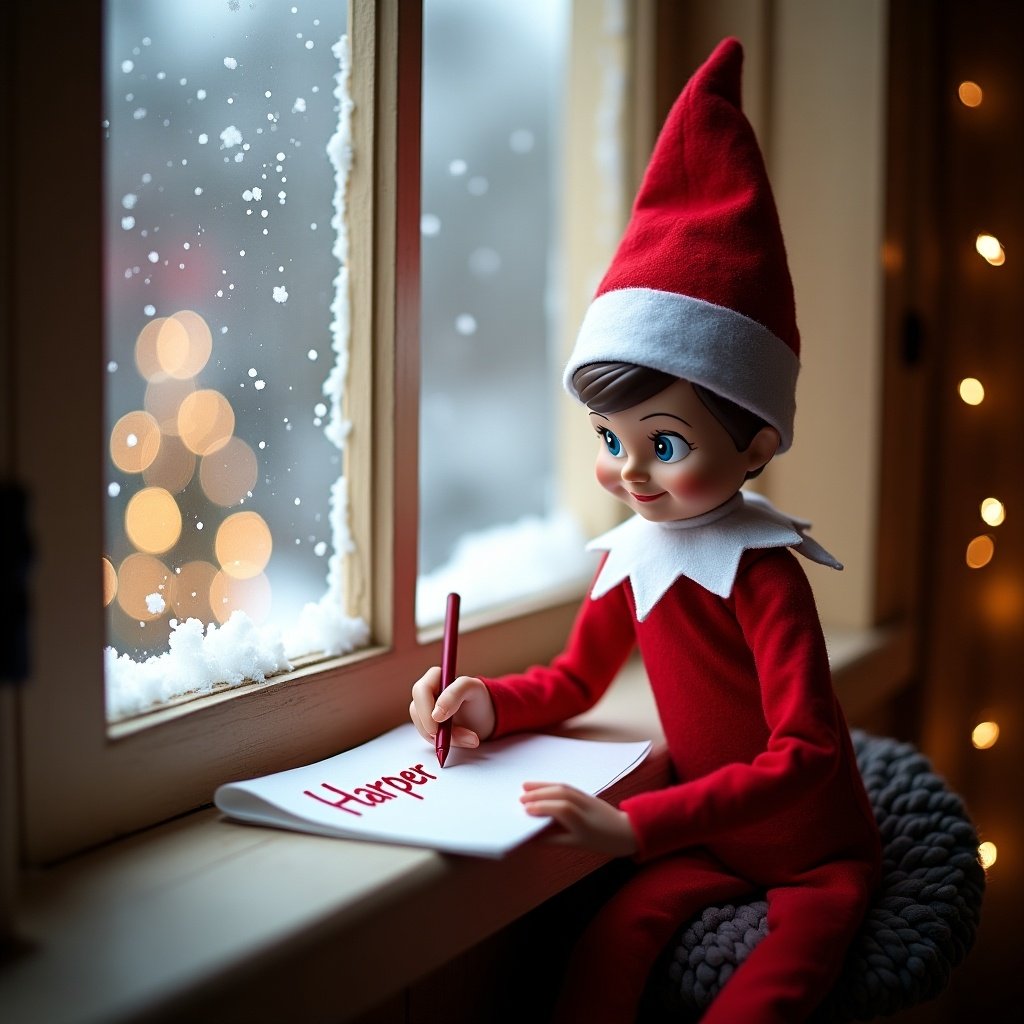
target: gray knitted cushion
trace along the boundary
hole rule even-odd
[[[869,1019],[892,1014],[937,995],[973,943],[986,879],[977,857],[978,837],[961,801],[933,771],[928,759],[911,745],[852,731],[859,768],[880,829],[883,846],[883,873],[878,895],[848,953],[840,979],[815,1019],[831,1022]],[[684,926],[669,948],[668,990],[658,1001],[678,1019],[692,1018],[708,1004],[767,931],[766,902],[755,901],[743,906],[712,907]]]

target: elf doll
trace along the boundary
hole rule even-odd
[[[635,515],[590,544],[606,553],[564,651],[550,664],[502,678],[459,677],[442,695],[436,667],[414,685],[410,715],[425,739],[451,718],[453,744],[468,746],[517,731],[545,729],[578,714],[597,702],[635,646],[641,652],[669,748],[675,781],[669,787],[628,798],[617,807],[557,783],[527,782],[521,799],[528,813],[554,819],[563,841],[635,860],[638,869],[595,916],[573,954],[557,1014],[563,1021],[632,1022],[653,964],[681,924],[710,904],[763,896],[768,902],[768,934],[724,986],[704,1018],[711,1023],[803,1021],[830,990],[868,904],[879,872],[879,839],[831,680],[823,637],[809,584],[795,554],[841,569],[796,521],[740,487],[792,442],[799,343],[792,290],[778,217],[757,141],[740,108],[741,45],[731,38],[721,43],[684,89],[660,134],[623,239],[585,317],[564,377],[569,392],[585,406],[598,439],[597,480]]]

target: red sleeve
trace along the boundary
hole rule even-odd
[[[518,731],[542,729],[562,722],[588,709],[598,701],[618,672],[635,642],[633,616],[622,584],[597,600],[585,597],[576,618],[565,649],[548,666],[535,666],[522,673],[484,680],[492,697],[496,714],[494,737]]]
[[[768,554],[753,561],[739,576],[734,587],[734,613],[753,655],[760,686],[763,711],[770,733],[765,750],[750,763],[729,763],[698,779],[626,799],[620,806],[629,816],[639,843],[638,859],[647,859],[688,846],[704,843],[775,816],[780,811],[803,800],[820,785],[834,779],[841,753],[841,720],[832,688],[826,649],[810,585],[794,557],[788,551]],[[709,723],[709,728],[723,728],[721,723]]]

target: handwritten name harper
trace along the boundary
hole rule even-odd
[[[355,788],[350,792],[339,789],[325,782],[320,784],[321,788],[337,795],[337,799],[331,799],[307,790],[303,794],[354,816],[362,816],[362,812],[357,807],[369,808],[395,799],[404,794],[422,801],[425,797],[414,788],[427,784],[430,780],[436,780],[437,776],[426,772],[423,764],[417,764],[409,768],[402,770],[395,776],[384,776],[374,782]]]

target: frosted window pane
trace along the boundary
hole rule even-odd
[[[324,385],[337,360],[331,345],[343,340],[346,317],[341,220],[333,224],[339,177],[327,150],[346,109],[335,94],[347,6],[334,0],[252,4],[235,0],[107,0],[105,33],[106,445],[107,451],[105,575],[109,645],[136,663],[167,652],[175,621],[196,619],[178,645],[195,647],[188,665],[159,664],[131,693],[113,682],[108,650],[108,710],[116,717],[191,688],[261,676],[286,666],[289,657],[330,646],[320,637],[294,632],[305,604],[325,598],[331,566],[337,604],[339,519],[332,524],[332,490],[341,475],[341,451],[329,432],[336,403]],[[224,623],[234,609],[244,611],[204,660],[194,628]],[[347,630],[336,607],[335,633]],[[339,644],[351,647],[359,627]]]
[[[435,618],[444,605],[431,597],[423,608],[425,587],[452,566],[459,542],[492,531],[469,561],[496,578],[505,571],[485,555],[498,541],[516,543],[511,524],[522,523],[535,541],[539,520],[550,520],[554,459],[553,410],[558,368],[550,352],[557,329],[562,118],[567,74],[569,0],[477,0],[425,0],[422,150],[422,380],[420,454],[420,621]],[[459,573],[450,582],[464,592],[473,585]],[[565,524],[559,521],[555,535],[565,540]],[[470,603],[490,603],[487,594]]]

